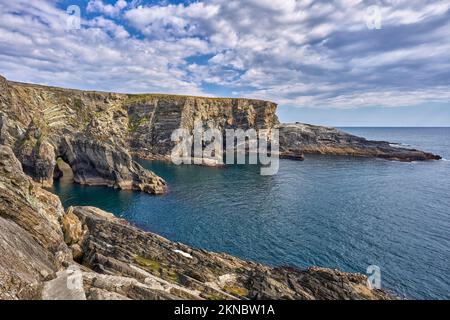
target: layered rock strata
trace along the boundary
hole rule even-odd
[[[396,146],[384,141],[372,141],[343,132],[333,128],[296,123],[297,124],[281,124],[277,126],[280,133],[280,151],[282,155],[301,154],[315,154],[332,155],[379,158],[400,161],[411,161],[440,160],[440,156],[414,149],[405,148]]]
[[[105,185],[117,188],[139,190],[157,194],[165,192],[166,186],[163,180],[139,166],[130,156],[134,155],[141,158],[169,160],[174,145],[171,136],[175,129],[184,129],[188,132],[192,132],[196,123],[203,123],[204,129],[213,128],[222,132],[226,129],[248,129],[265,130],[280,129],[280,157],[302,160],[304,154],[310,153],[370,157],[404,161],[439,159],[439,156],[417,150],[392,146],[388,142],[370,141],[329,128],[299,124],[280,124],[276,115],[277,104],[268,101],[245,99],[213,98],[150,94],[134,95],[74,90],[11,82],[0,76],[0,142],[12,147],[27,174],[44,186],[50,186],[53,182],[56,160],[59,156],[72,167],[75,183]]]

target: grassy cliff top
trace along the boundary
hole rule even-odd
[[[182,100],[187,99],[202,99],[216,101],[233,101],[240,100],[260,102],[269,103],[275,103],[267,100],[246,98],[240,97],[221,97],[201,96],[189,95],[177,94],[155,93],[139,93],[135,94],[110,92],[106,91],[86,90],[66,88],[61,87],[49,86],[39,84],[18,82],[14,81],[7,80],[8,85],[32,88],[40,90],[44,90],[61,93],[75,93],[82,94],[109,95],[114,95],[121,96],[132,102],[137,101],[135,102],[151,99],[178,99]],[[0,78],[5,78],[0,75]]]

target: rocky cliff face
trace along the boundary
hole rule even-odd
[[[72,167],[76,183],[104,185],[127,189],[141,190],[152,193],[163,193],[167,187],[162,179],[148,172],[131,159],[130,153],[148,159],[168,159],[174,145],[171,139],[172,132],[179,128],[192,131],[196,121],[201,121],[209,128],[225,129],[230,128],[254,129],[271,128],[278,123],[275,104],[267,101],[240,99],[224,99],[161,95],[133,95],[80,91],[9,82],[2,78],[0,89],[0,140],[4,144],[11,146],[21,162],[26,173],[45,186],[52,185],[56,158],[60,157]]]
[[[336,270],[313,268],[302,270],[291,268],[275,268],[242,260],[228,255],[198,250],[182,244],[172,242],[155,234],[142,231],[127,222],[99,209],[91,207],[73,207],[64,212],[58,198],[45,191],[22,171],[21,165],[9,147],[0,146],[0,256],[0,299],[201,299],[393,299],[393,296],[381,290],[375,290],[367,288],[365,276],[340,272]]]
[[[201,121],[206,128],[227,129],[280,129],[280,157],[302,160],[304,154],[311,153],[371,157],[405,161],[439,159],[436,155],[416,150],[394,147],[385,142],[371,141],[340,132],[335,129],[301,124],[279,124],[276,114],[276,104],[267,101],[243,99],[230,99],[151,94],[133,95],[72,90],[10,82],[0,76],[0,142],[12,147],[21,162],[26,173],[46,187],[52,184],[56,158],[61,157],[73,168],[76,183],[97,184],[127,189],[141,190],[152,193],[163,193],[166,188],[164,181],[141,167],[131,159],[130,154],[143,158],[168,160],[174,144],[171,140],[171,134],[176,129],[185,129],[192,133],[195,121]]]
[[[126,109],[123,103],[127,99],[127,95],[121,95],[71,90],[13,83],[3,79],[0,88],[0,140],[3,144],[11,146],[23,166],[24,171],[43,186],[51,186],[53,182],[56,160],[59,156],[72,167],[75,182],[90,185],[103,185],[117,188],[137,190],[155,194],[165,193],[166,185],[161,178],[143,168],[132,159],[127,143],[128,129],[128,118]]]
[[[9,147],[0,146],[0,281],[0,299],[39,299],[43,283],[56,271],[63,268],[72,259],[70,250],[64,242],[63,234],[59,221],[64,216],[64,211],[58,197],[42,189],[23,173],[21,165]]]
[[[144,174],[145,170],[130,158],[130,154],[143,158],[168,160],[174,144],[171,140],[171,134],[176,129],[185,129],[192,133],[195,122],[201,121],[205,127],[220,129],[280,129],[280,155],[285,158],[303,160],[303,154],[311,153],[384,158],[385,159],[405,161],[439,159],[439,156],[417,150],[394,147],[385,142],[371,141],[343,133],[335,129],[301,124],[279,124],[276,114],[276,104],[260,100],[209,98],[153,94],[135,95],[81,91],[9,82],[0,77],[0,142],[11,146],[21,162],[26,173],[46,187],[52,184],[56,157],[61,157],[73,167],[76,183],[98,184],[162,194],[166,188],[164,181],[152,174]]]
[[[174,144],[171,140],[171,135],[174,130],[181,128],[193,132],[195,122],[200,122],[208,128],[219,129],[222,133],[224,129],[241,129],[246,130],[250,128],[259,129],[269,129],[279,122],[276,116],[276,104],[267,101],[243,99],[211,98],[159,95],[141,95],[130,98],[125,104],[128,111],[130,132],[128,142],[132,151],[142,157],[149,158],[161,158],[165,159],[169,157]]]

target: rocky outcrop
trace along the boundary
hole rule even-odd
[[[393,146],[389,142],[379,141],[372,141],[343,132],[336,129],[332,128],[297,123],[295,124],[282,124],[277,126],[280,134],[280,152],[281,156],[290,158],[295,155],[310,154],[338,155],[364,157],[370,157],[401,161],[411,161],[438,160],[442,157],[433,154],[417,150]]]
[[[74,181],[81,184],[90,185],[103,185],[121,189],[142,191],[153,194],[163,194],[166,190],[166,184],[164,180],[153,173],[145,169],[133,160],[129,153],[123,147],[100,143],[94,140],[89,140],[82,137],[71,138],[67,137],[63,137],[60,141],[57,154],[71,167],[74,175]]]
[[[43,282],[49,278],[57,270],[48,251],[39,244],[28,232],[12,221],[7,219],[0,215],[0,300],[21,299],[39,299]]]
[[[64,211],[58,197],[42,189],[31,180],[22,170],[21,165],[12,152],[11,148],[4,146],[0,146],[0,277],[0,299],[39,299],[43,281],[50,279],[56,271],[64,267],[72,258],[71,253],[64,240],[59,220],[64,216]]]
[[[0,216],[13,222],[26,231],[33,237],[38,244],[52,253],[60,266],[69,256],[69,251],[64,243],[63,234],[60,225],[60,220],[64,214],[64,210],[58,197],[44,190],[34,183],[32,179],[23,173],[20,163],[14,155],[10,147],[0,146]]]
[[[137,190],[154,194],[160,194],[166,192],[166,185],[164,181],[151,172],[143,168],[132,159],[127,146],[126,138],[128,134],[128,119],[126,110],[123,105],[128,96],[104,93],[88,92],[14,83],[3,80],[0,93],[0,140],[3,144],[11,146],[23,166],[24,171],[43,186],[47,187],[52,185],[55,171],[57,157],[61,158],[72,167],[75,182],[90,185],[103,185],[122,189]]]
[[[77,183],[96,184],[154,192],[164,192],[165,188],[159,179],[148,182],[149,177],[139,177],[145,171],[129,158],[131,154],[141,158],[168,160],[174,144],[171,140],[171,134],[176,129],[185,129],[191,133],[196,122],[202,122],[205,128],[228,129],[280,129],[280,157],[302,160],[304,154],[313,153],[335,155],[360,156],[405,161],[439,159],[436,155],[416,150],[391,146],[388,142],[371,141],[340,132],[334,129],[303,124],[279,124],[276,114],[276,104],[268,101],[245,99],[213,98],[154,94],[132,95],[73,90],[10,82],[1,77],[0,86],[0,141],[13,147],[28,174],[45,186],[51,185],[55,157],[60,156],[61,151],[68,150],[67,141],[72,144],[77,168],[82,168],[81,172],[74,171]],[[122,170],[123,163],[103,161],[97,168],[92,160],[99,160],[98,156],[115,153],[110,159],[124,160],[128,169]]]

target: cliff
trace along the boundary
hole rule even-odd
[[[139,190],[157,194],[166,192],[166,185],[162,179],[144,169],[131,159],[131,155],[149,159],[163,159],[168,160],[174,144],[171,140],[173,130],[180,128],[192,131],[196,121],[201,121],[210,127],[221,129],[228,128],[272,128],[278,121],[275,114],[276,104],[266,101],[239,99],[228,99],[165,95],[133,95],[73,90],[10,82],[1,77],[0,96],[0,143],[11,146],[23,166],[24,171],[44,186],[52,185],[56,158],[61,158],[72,167],[76,183],[95,185],[105,185],[117,188]]]
[[[132,189],[156,194],[165,193],[166,185],[163,180],[134,162],[131,156],[135,155],[142,158],[168,160],[174,144],[171,140],[172,131],[180,128],[192,132],[195,121],[201,121],[207,128],[226,129],[269,129],[278,128],[280,133],[280,157],[302,160],[304,154],[312,153],[382,158],[403,161],[440,159],[439,156],[416,150],[390,146],[389,142],[371,141],[341,132],[335,129],[301,124],[280,124],[276,116],[277,104],[267,101],[244,99],[212,98],[185,96],[149,94],[135,95],[73,90],[12,82],[0,77],[0,143],[11,146],[23,166],[24,171],[45,187],[53,183],[56,159],[61,158],[72,167],[76,183],[92,185],[103,185],[124,189]]]
[[[321,268],[310,268],[305,270],[283,267],[275,268],[243,260],[224,254],[195,249],[179,243],[175,243],[152,233],[145,232],[108,213],[93,207],[71,207],[65,213],[58,198],[43,189],[23,172],[20,163],[8,146],[0,146],[0,257],[0,299],[170,299],[393,299],[393,296],[381,290],[369,289],[366,285],[366,276]]]

